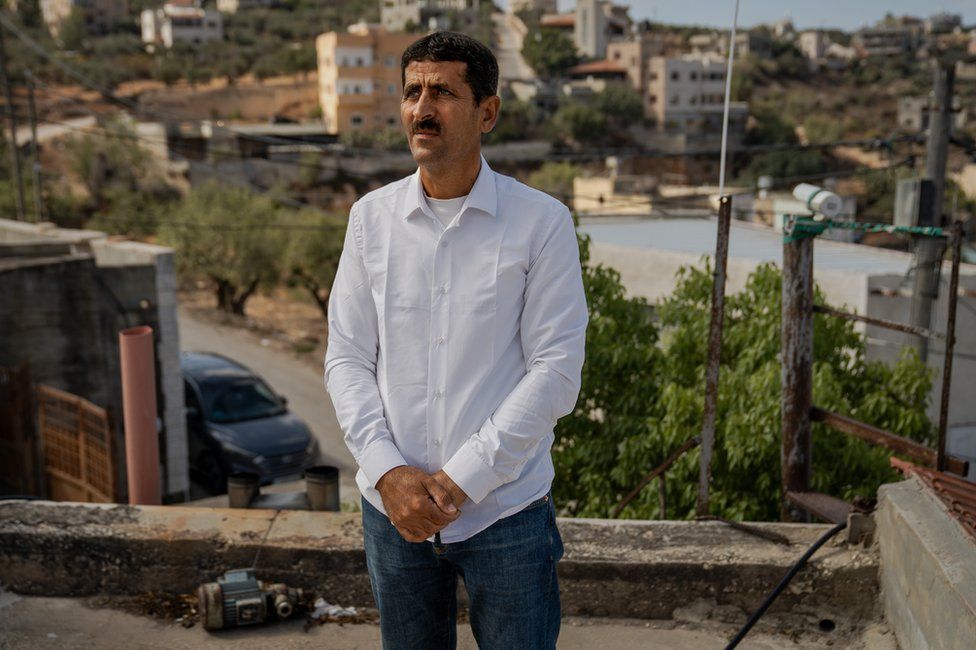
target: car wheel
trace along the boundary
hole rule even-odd
[[[214,495],[227,493],[227,474],[219,460],[212,452],[207,451],[202,453],[198,461],[199,473],[204,484],[209,491]]]

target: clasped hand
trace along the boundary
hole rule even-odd
[[[387,516],[405,540],[411,542],[423,542],[461,515],[458,507],[467,497],[442,470],[432,475],[412,466],[400,466],[390,470],[377,482],[376,487],[380,493]]]

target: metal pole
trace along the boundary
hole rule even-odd
[[[943,222],[942,207],[945,184],[945,175],[949,135],[951,122],[951,110],[955,69],[953,65],[943,62],[936,62],[934,66],[933,103],[929,111],[929,128],[927,141],[925,178],[932,182],[929,204],[920,207],[920,221],[915,225],[932,226],[941,226]],[[925,328],[930,327],[932,305],[938,294],[938,281],[944,249],[944,241],[940,238],[919,238],[915,239],[916,265],[911,308],[912,325]],[[927,360],[927,340],[916,336],[913,344],[923,362]]]
[[[731,88],[736,40],[737,22],[739,10],[739,0],[736,0],[733,21],[730,37],[726,77],[723,116],[723,124],[721,144],[720,170],[719,187],[719,195],[724,196],[728,131],[728,127],[730,108]]]
[[[119,337],[125,433],[126,470],[129,504],[161,505],[161,488],[159,474],[159,436],[157,428],[157,406],[153,330],[147,326],[139,326],[120,331]]]
[[[12,173],[15,189],[15,202],[18,220],[23,220],[25,216],[24,191],[20,167],[19,152],[17,146],[16,123],[11,88],[7,71],[7,61],[2,27],[0,29],[0,83],[2,83],[6,107],[7,119],[10,132],[10,150]]]
[[[941,396],[938,437],[937,460],[937,469],[944,472],[947,464],[946,453],[946,442],[949,404],[955,333],[956,309],[958,301],[958,289],[959,269],[963,234],[961,222],[956,221],[952,225],[951,243],[953,255],[949,288],[945,351]]]
[[[781,334],[782,346],[782,392],[781,467],[782,483],[781,518],[787,521],[809,521],[809,515],[786,500],[786,492],[808,492],[810,488],[812,445],[810,416],[812,403],[813,365],[813,237],[802,237],[784,243],[783,258]]]
[[[35,89],[34,77],[30,70],[26,70],[25,75],[27,80],[28,96],[28,107],[31,130],[31,147],[33,192],[35,208],[35,222],[44,222],[44,207],[42,198],[41,169],[39,158],[37,131],[37,122],[34,93]]]
[[[699,482],[696,512],[700,517],[709,514],[709,490],[716,423],[720,361],[724,315],[725,286],[731,216],[732,200],[730,196],[722,196],[720,200],[716,249],[714,264],[710,322],[704,403]]]

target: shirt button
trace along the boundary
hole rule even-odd
[[[443,393],[439,390],[435,390],[433,394],[434,398],[437,399],[443,397]]]
[[[434,439],[433,443],[435,446],[439,446],[440,445],[440,441],[438,439]]]

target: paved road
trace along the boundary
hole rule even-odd
[[[243,364],[264,378],[275,391],[288,398],[288,408],[308,424],[319,443],[322,454],[321,463],[335,466],[340,469],[340,491],[342,500],[358,500],[358,492],[355,483],[356,464],[345,443],[330,399],[324,388],[322,372],[315,365],[298,358],[293,354],[261,343],[261,338],[250,332],[236,328],[217,325],[195,319],[185,309],[179,309],[181,350],[190,351],[208,351],[222,354]]]

